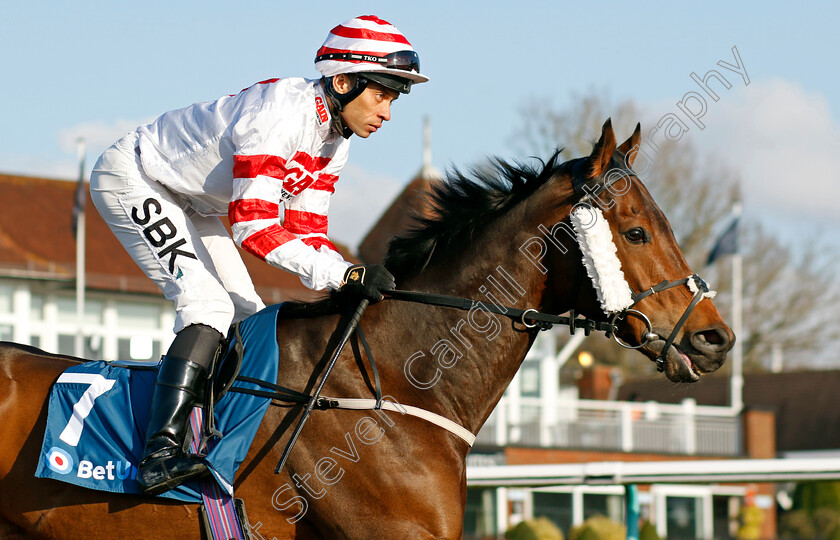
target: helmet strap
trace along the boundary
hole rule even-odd
[[[327,96],[333,105],[335,110],[333,115],[334,121],[334,125],[339,133],[345,138],[349,138],[353,133],[349,128],[344,125],[339,113],[344,111],[345,107],[362,93],[369,83],[368,79],[361,76],[356,76],[354,87],[344,94],[337,92],[333,84],[333,77],[324,77],[324,89]]]

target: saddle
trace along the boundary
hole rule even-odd
[[[139,488],[134,478],[142,453],[151,397],[159,363],[89,361],[72,367],[59,376],[50,391],[47,424],[35,477],[48,478],[96,490],[139,495]],[[243,390],[257,390],[263,387],[253,381],[277,381],[279,348],[275,339],[279,305],[267,308],[232,328],[227,349],[214,368],[204,410],[197,407],[191,416],[194,451],[203,455],[213,475],[203,479],[185,483],[159,496],[194,504],[206,501],[208,492],[217,499],[228,500],[241,522],[245,509],[236,510],[233,504],[233,482],[237,468],[244,459],[271,401],[270,397],[229,391],[237,387]],[[242,534],[234,534],[233,538],[247,538]]]

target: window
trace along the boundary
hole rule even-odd
[[[58,354],[71,355],[75,355],[75,336],[71,335],[58,335]]]
[[[695,497],[689,497],[667,496],[666,501],[667,531],[667,536],[669,540],[692,540],[699,537],[699,524],[698,513],[700,508],[699,499]]]
[[[527,360],[521,365],[519,374],[520,380],[520,392],[523,397],[540,397],[540,362]]]
[[[103,341],[102,337],[98,335],[93,336],[87,336],[83,338],[83,343],[82,358],[90,360],[103,360]],[[76,336],[71,334],[58,334],[58,354],[76,356],[75,343]]]
[[[13,329],[12,325],[6,324],[0,324],[0,340],[5,341],[13,341]]]
[[[157,329],[160,324],[161,306],[157,304],[153,304],[129,302],[119,302],[116,307],[117,317],[117,323],[120,329],[132,328],[145,329]]]
[[[493,488],[489,489],[468,489],[464,518],[464,529],[463,540],[482,539],[488,537],[495,537],[497,533],[495,524],[496,522],[496,490]]]
[[[32,294],[30,297],[30,321],[44,321],[44,310],[45,300],[44,296],[40,295]]]
[[[533,507],[532,514],[534,518],[541,517],[546,517],[556,524],[563,532],[567,538],[572,525],[572,493],[533,492]]]
[[[727,495],[713,495],[712,499],[713,503],[713,518],[714,538],[717,540],[732,540],[737,534],[738,523],[737,518],[738,498]]]
[[[0,285],[0,313],[4,313],[11,314],[13,310],[13,302],[12,298],[13,290],[11,286],[7,285]]]
[[[619,495],[592,493],[585,493],[583,497],[584,511],[584,520],[597,515],[605,516],[614,521],[619,522],[624,522],[624,508],[623,497]]]
[[[120,360],[146,361],[159,359],[161,354],[161,344],[159,340],[154,340],[150,337],[146,336],[134,336],[131,338],[122,338],[118,339],[118,350],[117,359]]]
[[[76,303],[75,298],[61,297],[56,297],[56,303],[58,314],[58,323],[77,324]],[[84,303],[84,314],[83,319],[84,325],[102,325],[104,304],[102,301],[86,299]]]

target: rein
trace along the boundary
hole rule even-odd
[[[609,322],[576,317],[573,310],[566,316],[543,313],[532,308],[520,309],[466,298],[427,292],[399,290],[383,291],[387,299],[458,309],[467,311],[480,307],[492,313],[505,316],[529,330],[536,328],[540,331],[547,330],[556,325],[568,325],[573,336],[579,327],[587,336],[593,331],[603,331],[608,338],[613,337],[618,344],[629,349],[640,348],[660,337],[654,332],[649,318],[642,312],[632,308],[646,298],[675,287],[686,285],[695,294],[667,339],[664,347],[655,361],[658,371],[663,371],[666,357],[677,335],[698,303],[705,297],[714,296],[705,281],[694,273],[688,277],[673,281],[663,281],[641,292],[633,293],[631,306],[615,314]],[[373,355],[356,318],[350,322],[345,332],[347,337],[354,332],[358,335],[373,371],[375,379],[375,399],[319,397],[320,389],[326,381],[330,370],[326,372],[316,392],[310,395],[269,382],[240,376],[236,379],[259,385],[268,390],[259,390],[232,386],[228,391],[245,393],[270,399],[307,405],[304,419],[314,409],[394,410],[421,418],[447,430],[463,439],[472,447],[475,435],[451,420],[421,408],[391,403],[383,398],[378,372]],[[617,323],[629,315],[639,316],[647,326],[643,342],[636,347],[621,341],[616,335]],[[289,455],[297,437],[293,435],[275,471],[279,472]],[[332,365],[338,355],[334,353]],[[240,337],[236,344],[242,344]],[[297,427],[302,428],[303,421]]]
[[[715,292],[710,290],[706,282],[696,274],[684,278],[672,281],[665,280],[643,291],[632,294],[632,304],[627,308],[615,314],[608,322],[576,317],[574,310],[569,310],[569,317],[539,312],[533,308],[521,309],[477,301],[467,298],[416,291],[395,290],[383,291],[389,299],[460,309],[467,311],[479,306],[492,313],[505,316],[529,329],[549,330],[554,324],[570,326],[570,335],[574,335],[577,328],[581,328],[587,336],[594,330],[604,332],[607,338],[612,337],[621,346],[630,349],[638,349],[661,337],[654,332],[649,318],[642,312],[633,308],[646,298],[675,287],[686,285],[695,294],[667,338],[663,349],[654,361],[660,373],[664,370],[665,359],[677,336],[696,306],[703,298],[714,296]],[[616,336],[617,323],[630,314],[642,319],[647,328],[643,342],[637,346],[628,345]]]
[[[581,328],[587,336],[593,331],[604,331],[607,337],[612,337],[616,330],[616,325],[611,322],[576,317],[573,310],[569,310],[569,316],[554,315],[540,312],[532,308],[522,309],[487,303],[466,298],[426,292],[398,290],[382,291],[390,299],[458,309],[468,311],[479,306],[492,313],[505,316],[529,329],[539,327],[539,330],[548,330],[556,324],[570,326],[570,334],[574,335],[577,328]]]

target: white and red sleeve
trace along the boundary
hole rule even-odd
[[[247,130],[253,135],[234,155],[233,194],[228,213],[235,242],[247,251],[273,265],[296,274],[307,287],[318,290],[339,288],[346,270],[351,265],[344,260],[327,237],[328,223],[327,212],[338,174],[346,161],[347,145],[339,145],[334,155],[312,156],[299,148],[306,147],[306,133],[278,134],[276,124],[268,128],[266,134],[254,129],[253,123],[265,121],[255,119]]]

